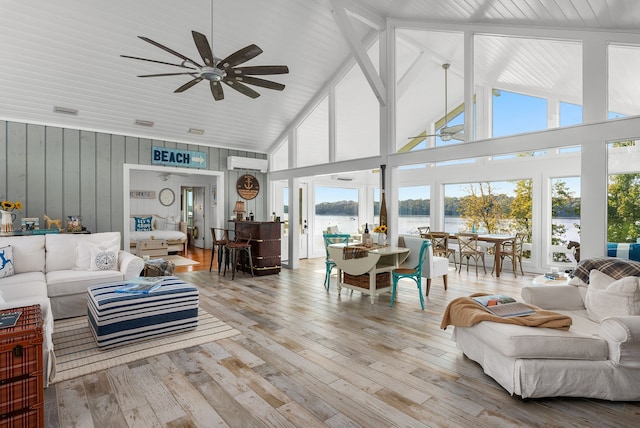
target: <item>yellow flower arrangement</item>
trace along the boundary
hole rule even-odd
[[[375,227],[374,226],[373,232],[375,233],[379,233],[386,234],[387,232],[387,226],[385,225],[380,225]]]
[[[10,212],[14,210],[18,210],[22,209],[22,203],[18,201],[14,202],[8,201],[9,200],[4,200],[0,202],[0,206],[3,211],[8,211]]]

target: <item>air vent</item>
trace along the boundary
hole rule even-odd
[[[202,135],[204,134],[204,130],[193,128],[189,128],[188,133],[198,135]]]
[[[53,106],[53,112],[61,114],[64,114],[77,116],[78,114],[78,110],[76,109],[69,108],[57,106]]]
[[[152,121],[137,119],[136,119],[134,123],[137,125],[142,126],[148,127],[152,127],[154,126],[154,122]]]

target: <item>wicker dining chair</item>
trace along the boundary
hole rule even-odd
[[[431,231],[425,237],[431,241],[432,245],[433,252],[435,256],[444,257],[448,259],[453,255],[453,261],[454,267],[457,271],[457,263],[456,254],[457,252],[455,248],[449,248],[449,242],[450,234],[447,232],[435,232]]]
[[[519,266],[522,275],[524,275],[522,264],[524,242],[527,236],[525,233],[516,233],[514,240],[503,242],[501,249],[501,272],[504,265],[504,259],[508,257],[511,261],[514,277],[517,277],[517,266]],[[495,269],[495,262],[492,271],[492,275]]]
[[[478,248],[478,233],[459,233],[455,235],[459,245],[460,258],[459,273],[461,272],[463,260],[467,258],[467,271],[468,273],[470,259],[474,259],[476,268],[476,277],[478,273],[478,263],[480,259],[482,261],[484,272],[486,275],[485,252]]]

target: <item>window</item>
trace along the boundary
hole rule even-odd
[[[567,249],[568,244],[572,241],[580,243],[580,177],[551,178],[551,251],[553,263],[575,263],[575,259],[572,252]]]
[[[547,128],[547,102],[545,99],[502,90],[495,90],[493,97],[493,136],[497,137],[522,133],[545,129]]]
[[[608,101],[609,119],[631,116],[640,114],[640,103],[637,102],[640,98],[640,76],[637,70],[637,66],[640,62],[640,46],[630,45],[612,44],[608,46]]]
[[[319,231],[325,231],[329,226],[337,227],[340,233],[348,233],[353,234],[358,233],[359,224],[358,223],[358,189],[354,188],[330,187],[317,186],[315,189],[315,203],[314,230]]]
[[[607,229],[608,243],[638,243],[640,236],[640,155],[638,149],[638,140],[628,140],[608,144],[608,162],[610,174],[608,178],[608,222]]]
[[[328,101],[326,96],[314,110],[300,125],[297,129],[297,167],[321,164],[329,162],[329,134]]]
[[[398,192],[399,199],[398,203],[399,209],[398,234],[418,234],[418,227],[426,226],[430,226],[430,190],[429,186],[409,186],[407,187],[399,187]]]

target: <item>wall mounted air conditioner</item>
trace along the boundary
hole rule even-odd
[[[268,167],[268,159],[263,159],[249,158],[234,156],[229,156],[227,159],[227,166],[229,170],[245,170],[258,171],[266,174]]]

